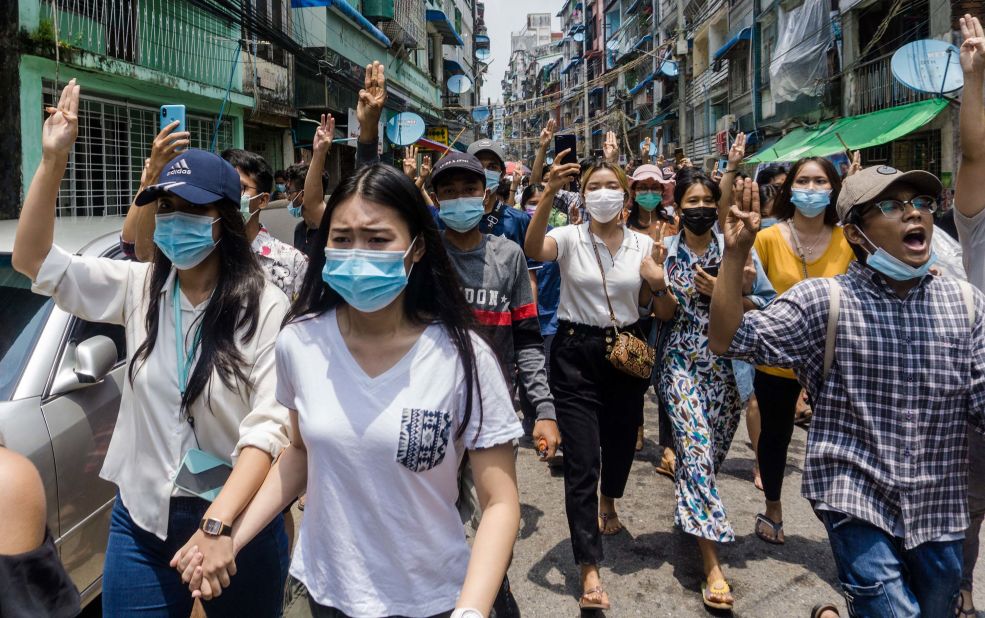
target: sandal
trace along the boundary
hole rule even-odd
[[[601,586],[597,586],[584,592],[579,601],[579,607],[583,610],[588,609],[607,610],[611,608],[607,593],[603,590]]]
[[[706,581],[702,583],[702,593],[704,605],[709,608],[723,610],[732,610],[734,603],[728,583],[723,579],[715,581],[709,588]],[[730,599],[729,601],[712,601],[711,596],[716,597],[720,599],[726,597]]]
[[[965,590],[961,590],[956,600],[953,616],[960,617],[965,616],[973,618],[978,614],[974,606],[973,599],[971,599],[972,605],[971,609],[969,610],[964,609],[964,604],[965,592],[971,597],[971,591]]]
[[[669,460],[665,457],[662,457],[660,463],[655,468],[656,472],[673,480],[675,480],[676,464],[676,458],[673,460]]]
[[[783,522],[778,523],[763,514],[757,514],[756,518],[755,531],[756,536],[768,543],[776,545],[781,545],[785,544],[785,538],[783,532]],[[767,536],[765,529],[767,528],[772,532],[773,536]]]
[[[813,607],[811,611],[810,618],[820,618],[824,612],[829,611],[834,612],[835,614],[841,616],[838,608],[835,604],[831,603],[819,603]]]
[[[604,536],[613,536],[624,530],[624,528],[618,518],[618,514],[614,512],[611,513],[599,512],[600,526],[600,533]],[[614,531],[606,531],[611,520],[618,526]]]

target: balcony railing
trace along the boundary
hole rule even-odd
[[[890,67],[892,54],[862,64],[852,72],[854,83],[854,96],[850,104],[852,116],[927,99],[933,96],[917,92],[901,84],[894,78]]]
[[[169,75],[224,88],[230,79],[230,72],[236,59],[241,36],[239,28],[206,12],[184,0],[54,0],[55,15],[50,2],[40,2],[41,16],[57,24],[59,40],[74,48],[117,59]],[[239,80],[234,80],[232,88],[239,90]]]

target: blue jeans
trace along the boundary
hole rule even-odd
[[[135,524],[118,495],[112,515],[104,570],[102,599],[103,615],[112,618],[135,616],[143,618],[188,618],[194,602],[178,571],[169,566],[169,561],[196,531],[209,503],[199,498],[171,498],[167,540],[163,541]],[[284,590],[289,564],[288,545],[282,515],[278,517],[238,554],[236,561],[237,573],[231,580],[231,586],[216,599],[202,603],[209,618],[250,616],[261,618],[281,616]]]
[[[934,618],[952,615],[962,576],[962,540],[943,542],[927,542],[909,550],[904,549],[902,540],[858,519],[839,513],[820,510],[817,514],[825,525],[850,615],[859,618],[902,618],[917,617]]]

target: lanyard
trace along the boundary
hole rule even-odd
[[[182,317],[180,303],[180,284],[177,274],[175,276],[172,296],[176,335],[176,353],[179,390],[183,398],[189,377],[189,370],[194,361],[194,357],[201,341],[201,323],[197,326],[191,348],[186,351],[184,344],[184,336],[182,324]]]
[[[492,234],[494,228],[504,216],[506,205],[497,201],[496,206],[487,214],[483,218],[486,228],[485,233]]]

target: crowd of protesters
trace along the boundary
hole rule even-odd
[[[75,256],[52,244],[56,197],[78,129],[79,83],[70,81],[43,127],[43,157],[23,204],[12,264],[60,307],[83,319],[124,325],[129,351],[120,412],[101,475],[118,486],[103,574],[103,610],[106,616],[188,616],[198,598],[209,616],[280,616],[287,582],[302,587],[314,617],[520,616],[507,576],[521,517],[515,463],[519,439],[529,435],[541,459],[564,470],[564,503],[583,610],[614,607],[599,574],[606,537],[623,531],[618,507],[643,437],[644,402],[654,400],[663,455],[656,470],[675,482],[675,525],[696,541],[705,577],[699,595],[710,609],[742,608],[718,559],[718,546],[736,539],[716,478],[744,413],[757,460],[754,484],[764,495],[754,534],[768,544],[785,543],[781,492],[794,424],[809,423],[801,492],[826,530],[850,616],[974,616],[971,588],[985,503],[985,198],[985,35],[977,18],[962,17],[961,159],[952,213],[968,280],[941,275],[933,238],[944,186],[929,172],[853,163],[841,172],[824,156],[773,164],[747,176],[745,135],[737,134],[721,175],[641,151],[642,164],[624,170],[615,134],[607,134],[601,156],[569,164],[561,151],[548,163],[556,123],[544,126],[529,174],[491,139],[433,158],[408,147],[400,168],[380,162],[377,128],[387,96],[384,67],[370,64],[359,98],[355,173],[331,179],[324,168],[336,127],[326,114],[314,135],[311,161],[276,172],[257,154],[237,149],[215,154],[189,148],[191,136],[170,124],[157,135],[120,238],[128,261]],[[45,526],[43,489],[29,462],[1,446],[0,616],[74,616],[80,604]],[[292,245],[274,238],[261,223],[262,212],[279,199],[298,220]],[[193,462],[218,459],[228,470],[221,482],[203,490]],[[832,599],[818,599],[814,617],[838,616]],[[289,507],[302,496],[306,513],[297,531]]]

